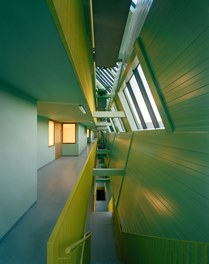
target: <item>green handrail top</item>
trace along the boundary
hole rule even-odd
[[[84,234],[84,238],[83,238],[80,240],[74,243],[66,248],[65,251],[66,254],[71,254],[71,252],[75,249],[91,236],[93,234],[92,232],[88,232]]]
[[[209,242],[207,241],[199,241],[187,240],[177,239],[173,238],[165,237],[152,236],[139,234],[135,233],[125,232],[121,230],[124,235],[130,235],[137,236],[143,238],[151,239],[166,240],[180,242],[194,244],[203,245],[207,245],[209,248]]]

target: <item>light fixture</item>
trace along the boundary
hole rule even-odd
[[[86,114],[86,112],[85,108],[81,105],[79,105],[79,107],[80,111],[84,114]]]

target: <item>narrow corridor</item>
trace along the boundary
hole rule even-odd
[[[72,190],[85,162],[91,148],[89,145],[80,156],[63,157],[39,169],[37,178],[38,182],[37,197],[38,195],[37,202],[31,208],[3,239],[0,242],[0,264],[46,264],[46,247],[47,241],[52,231],[58,217],[69,195]]]

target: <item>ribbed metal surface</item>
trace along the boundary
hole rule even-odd
[[[126,166],[126,161],[127,159],[129,146],[131,137],[131,133],[122,133],[120,134],[116,134],[113,146],[112,147],[112,151],[111,153],[109,167],[114,168],[122,168]],[[111,184],[113,191],[114,198],[117,203],[117,201],[120,190],[121,185],[123,177],[121,176],[117,177],[111,177]]]
[[[136,233],[144,235],[168,237],[189,240],[208,241],[209,233],[208,227],[209,217],[209,166],[208,162],[209,154],[209,137],[207,133],[173,133],[169,134],[164,131],[145,131],[143,132],[135,132],[134,134],[126,171],[123,187],[120,198],[118,209],[120,221],[124,232]]]
[[[174,126],[174,133],[166,133],[166,131],[146,131],[134,133],[123,186],[118,205],[119,218],[123,231],[131,233],[188,240],[208,241],[209,233],[208,229],[209,217],[209,137],[208,133],[209,121],[208,103],[209,99],[209,73],[208,69],[209,61],[209,17],[207,1],[171,1],[155,0],[153,4],[140,36],[142,40],[148,60],[161,92]]]
[[[158,0],[153,2],[152,7],[144,26],[141,36],[149,59],[156,77],[158,81],[173,121],[175,128],[181,130],[208,130],[209,118],[208,112],[209,90],[208,86],[209,80],[209,73],[208,69],[209,61],[209,54],[207,51],[209,48],[209,26],[208,1],[203,1],[199,2],[195,0],[189,1],[168,1]]]

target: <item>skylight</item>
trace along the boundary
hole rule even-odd
[[[96,78],[97,80],[103,88],[107,90],[108,93],[111,93],[114,83],[116,77],[119,64],[120,63],[116,63],[116,66],[112,68],[108,68],[98,67],[96,69]]]
[[[151,92],[140,64],[132,71],[133,73],[129,80],[127,81],[126,86],[123,92],[127,102],[138,130],[145,129],[160,129],[164,128],[164,126],[158,110]]]
[[[115,126],[119,132],[125,132],[125,127],[124,129],[123,120],[122,122],[121,118],[113,118],[113,123],[114,121]],[[111,109],[113,112],[117,111],[116,105],[113,104],[111,108]]]
[[[136,7],[137,1],[138,0],[132,0],[131,3],[131,7],[134,8]]]

